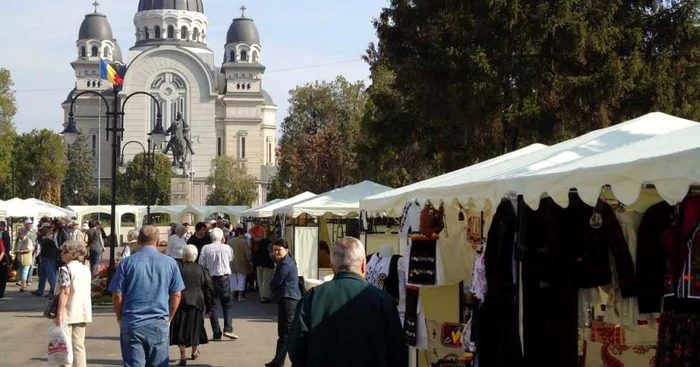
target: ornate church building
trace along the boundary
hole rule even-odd
[[[256,179],[258,198],[253,206],[266,202],[268,181],[276,172],[276,106],[261,84],[265,70],[259,33],[252,19],[245,17],[245,7],[241,8],[241,16],[233,20],[228,31],[225,45],[212,45],[224,52],[218,60],[207,42],[209,21],[204,11],[203,0],[140,0],[134,19],[136,42],[123,54],[106,16],[100,13],[96,2],[94,12],[86,15],[81,25],[76,43],[76,58],[71,64],[75,72],[75,87],[62,105],[67,119],[73,97],[82,91],[91,90],[102,93],[111,104],[111,84],[100,77],[100,58],[114,64],[128,64],[123,79],[122,99],[135,92],[148,92],[155,96],[162,111],[165,130],[180,112],[189,127],[189,138],[195,153],[186,163],[183,177],[173,180],[171,205],[203,205],[210,190],[205,181],[210,174],[212,158],[223,155],[231,156]],[[79,97],[75,104],[76,127],[87,136],[92,149],[96,180],[108,185],[111,179],[111,142],[106,142],[104,129],[107,123],[104,102],[98,97],[90,94]],[[156,122],[157,103],[146,95],[135,95],[124,104],[123,133],[124,160],[128,162],[143,149],[137,144],[124,144],[133,140],[147,145],[148,134]]]

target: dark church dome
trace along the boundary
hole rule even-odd
[[[103,14],[95,12],[90,14],[85,15],[85,17],[80,27],[78,39],[113,40],[112,30],[106,16]]]
[[[139,2],[138,11],[162,10],[167,9],[191,11],[202,13],[204,13],[203,0],[140,0]]]
[[[251,45],[256,44],[260,45],[260,39],[257,27],[256,26],[252,19],[245,17],[241,17],[233,20],[233,21],[228,31],[226,43],[228,44],[235,43],[241,43]]]

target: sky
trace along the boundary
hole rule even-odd
[[[254,19],[260,33],[262,50],[261,61],[267,68],[263,78],[263,88],[269,92],[278,106],[278,125],[287,114],[289,91],[298,86],[318,80],[331,80],[341,74],[351,81],[361,80],[369,85],[369,68],[361,59],[369,43],[377,41],[372,22],[389,0],[258,0],[252,1],[204,0],[205,12],[210,22],[207,41],[208,47],[214,51],[217,62],[222,60],[226,34],[233,18],[240,16],[240,6],[246,6],[246,16]],[[92,0],[3,0],[0,20],[4,33],[0,40],[0,67],[10,70],[15,86],[18,111],[14,123],[19,133],[45,128],[60,132],[63,121],[61,104],[73,87],[76,78],[70,63],[76,59],[78,31],[85,14],[93,12]],[[99,11],[106,15],[125,57],[135,42],[133,18],[138,6],[138,0],[100,0]]]

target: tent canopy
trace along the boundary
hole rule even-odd
[[[567,206],[569,188],[576,188],[581,198],[590,205],[595,204],[603,185],[610,185],[615,197],[623,203],[629,205],[636,201],[644,184],[653,184],[661,197],[671,204],[680,203],[686,195],[690,185],[700,185],[700,123],[692,126],[614,149],[604,154],[595,155],[522,175],[507,176],[498,180],[494,184],[496,195],[510,189],[523,195],[529,206],[538,207],[540,196],[545,192],[560,205]]]
[[[33,202],[17,198],[14,198],[9,200],[0,202],[0,216],[9,217],[39,217],[43,216],[58,217],[62,217],[65,213],[46,206],[37,204]]]
[[[266,203],[257,207],[251,208],[247,210],[242,213],[241,214],[242,217],[251,217],[251,213],[252,213],[257,210],[262,209],[266,207],[274,204],[284,200],[285,199],[276,199],[269,201]]]
[[[72,211],[35,198],[29,198],[24,201],[34,204],[47,208],[52,214],[49,216],[54,217],[66,217],[71,218],[75,216],[75,213]]]
[[[311,198],[316,196],[315,194],[307,191],[290,198],[278,201],[273,203],[271,202],[263,206],[246,211],[242,215],[247,217],[258,218],[268,218],[273,216],[274,210],[280,208],[307,200]]]
[[[361,199],[360,204],[361,208],[375,215],[384,213],[388,215],[400,216],[405,203],[412,199],[411,195],[415,190],[426,187],[438,186],[445,182],[449,182],[461,178],[466,179],[476,174],[481,170],[486,170],[491,167],[512,159],[541,150],[548,146],[541,144],[533,144],[518,150],[454,171],[406,186]]]
[[[616,180],[625,181],[627,190],[634,185],[634,195],[626,194],[627,198],[638,195],[641,182],[663,183],[670,168],[656,163],[662,162],[669,167],[674,165],[658,158],[671,153],[670,149],[689,149],[693,144],[685,134],[697,129],[686,130],[699,124],[695,122],[656,112],[620,124],[597,130],[537,151],[479,170],[473,174],[446,180],[438,185],[413,190],[410,196],[420,201],[447,202],[454,200],[464,203],[471,199],[483,204],[486,199],[496,203],[506,192],[526,193],[528,202],[536,207],[541,193],[555,194],[560,203],[568,205],[558,193],[577,187],[587,204],[595,204],[602,185],[616,184],[615,194],[622,193]],[[614,177],[603,175],[603,168],[611,162],[617,162],[616,169],[626,165],[637,167],[635,172],[623,171],[630,175],[635,179],[625,180],[619,175]],[[677,144],[662,136],[678,131],[670,136],[688,138]],[[686,170],[688,176],[693,169],[691,159],[675,171]],[[639,162],[631,164],[643,158],[647,164],[654,164],[653,168],[640,166]],[[674,189],[678,191],[679,178],[674,178]],[[667,147],[660,147],[658,141],[669,142]],[[685,190],[692,177],[685,177]],[[537,181],[543,177],[549,177],[549,181]],[[680,197],[667,192],[666,197]],[[535,175],[539,178],[523,179]],[[561,181],[567,176],[571,181]],[[550,176],[540,175],[549,171]],[[680,150],[676,154],[685,155]]]
[[[273,210],[273,215],[282,214],[292,217],[297,217],[302,214],[306,214],[318,217],[327,214],[339,216],[348,216],[352,214],[359,214],[360,210],[359,200],[365,197],[382,193],[393,189],[370,181],[364,181],[357,184],[346,186],[342,188],[335,189],[303,201],[286,205]]]

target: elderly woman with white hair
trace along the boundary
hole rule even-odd
[[[174,228],[173,234],[169,237],[168,242],[168,246],[166,254],[170,256],[176,260],[180,266],[182,265],[183,253],[184,249],[187,245],[186,241],[184,240],[184,236],[186,232],[186,227],[180,224],[176,224]]]
[[[180,366],[186,366],[186,348],[192,347],[191,359],[195,359],[200,355],[199,345],[208,343],[208,338],[204,326],[204,315],[210,313],[212,309],[213,291],[212,281],[208,270],[195,262],[198,256],[197,246],[187,244],[183,250],[181,273],[185,286],[179,306],[170,327],[170,345],[178,345],[180,352]]]
[[[74,360],[72,366],[81,367],[86,366],[85,336],[87,323],[92,323],[91,284],[91,269],[85,264],[86,248],[82,242],[74,240],[67,240],[61,247],[61,260],[66,265],[59,268],[55,289],[55,296],[59,298],[58,303],[57,316],[54,320],[57,326],[67,325],[71,335]]]

